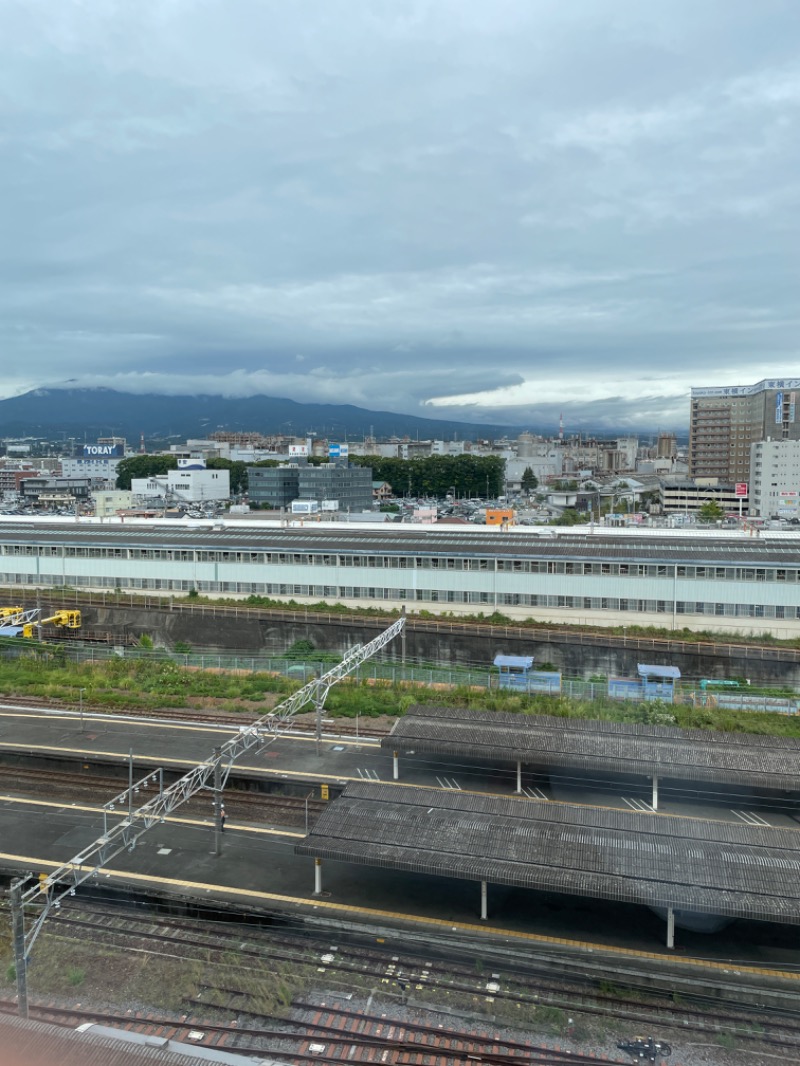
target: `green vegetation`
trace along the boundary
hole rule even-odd
[[[306,678],[295,680],[277,674],[236,670],[203,670],[176,662],[161,649],[144,658],[114,658],[106,661],[74,663],[66,660],[62,648],[34,644],[20,656],[0,659],[0,691],[7,695],[24,695],[59,701],[70,707],[77,706],[79,688],[84,688],[84,706],[112,711],[128,708],[161,709],[203,706],[226,712],[260,714],[300,686]],[[656,724],[673,724],[683,727],[769,735],[800,736],[800,717],[769,713],[739,712],[717,708],[655,702],[641,703],[520,693],[507,690],[487,690],[466,684],[442,687],[400,681],[364,680],[350,678],[332,688],[326,702],[326,715],[348,717],[400,716],[415,703],[466,707],[478,710]],[[320,653],[312,650],[309,660],[306,642],[296,642],[291,657],[301,661],[320,662]],[[254,710],[253,703],[265,705]]]
[[[700,506],[697,515],[699,522],[708,524],[723,520],[725,512],[721,505],[715,500],[708,500]]]
[[[372,456],[350,456],[350,464],[369,467],[373,472],[373,480],[388,482],[396,496],[410,495],[420,497],[444,497],[454,492],[457,497],[477,497],[496,496],[502,493],[504,482],[504,460],[498,456],[433,456],[408,460]]]
[[[547,523],[553,526],[563,526],[567,527],[588,522],[591,516],[590,512],[578,512],[576,509],[568,507],[556,518]]]
[[[296,640],[281,657],[293,660],[315,663],[335,664],[341,662],[341,656],[328,652],[322,652],[317,649],[311,640]]]
[[[121,490],[130,490],[132,478],[147,478],[166,474],[170,470],[177,469],[177,457],[166,455],[137,455],[121,460],[117,467],[117,488]]]
[[[532,469],[529,465],[524,471],[521,480],[521,488],[523,492],[529,494],[538,488],[539,482]]]

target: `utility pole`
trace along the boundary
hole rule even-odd
[[[222,848],[221,836],[222,830],[221,818],[222,812],[221,762],[221,751],[220,747],[215,747],[214,752],[214,773],[213,782],[214,798],[215,844],[214,853],[218,858],[221,854]]]
[[[16,974],[18,1005],[18,1014],[24,1019],[28,1019],[27,976],[27,962],[25,950],[24,917],[22,902],[22,888],[23,882],[20,878],[11,882],[10,897],[12,916],[12,926],[14,961]]]

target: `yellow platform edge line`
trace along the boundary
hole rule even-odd
[[[179,888],[197,893],[201,892],[267,902],[285,903],[302,908],[355,914],[375,919],[394,919],[452,932],[487,933],[498,938],[545,945],[561,945],[590,952],[597,955],[612,954],[616,956],[667,962],[680,966],[716,971],[744,973],[762,976],[772,976],[791,981],[800,981],[800,973],[705,959],[695,959],[639,950],[498,928],[493,926],[427,917],[308,898],[269,893],[257,890],[223,886],[137,873],[120,872],[100,867],[96,872],[110,879]],[[26,867],[43,867],[57,869],[64,864],[51,861],[0,853],[0,860],[9,860]],[[92,867],[78,866],[80,872],[91,872]]]

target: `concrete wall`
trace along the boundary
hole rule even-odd
[[[497,653],[534,656],[536,663],[550,663],[567,676],[588,678],[594,675],[635,676],[638,663],[678,666],[685,678],[747,677],[757,684],[800,684],[800,663],[793,662],[793,655],[767,649],[729,646],[695,645],[675,642],[654,648],[650,642],[595,633],[580,643],[580,635],[563,631],[531,631],[520,637],[481,627],[460,627],[454,632],[415,629],[413,616],[409,621],[406,638],[406,654],[409,660],[488,668]],[[178,642],[189,643],[194,651],[264,655],[279,655],[298,640],[309,640],[320,651],[342,654],[355,644],[367,643],[383,628],[380,620],[348,618],[320,621],[310,612],[307,618],[279,618],[255,610],[237,615],[196,609],[190,613],[162,608],[103,606],[83,609],[84,631],[117,634],[122,643],[147,633],[157,645],[172,647]],[[398,639],[388,646],[384,655],[399,662],[403,649]]]

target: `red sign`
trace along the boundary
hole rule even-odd
[[[748,497],[748,483],[735,483],[735,497]]]

